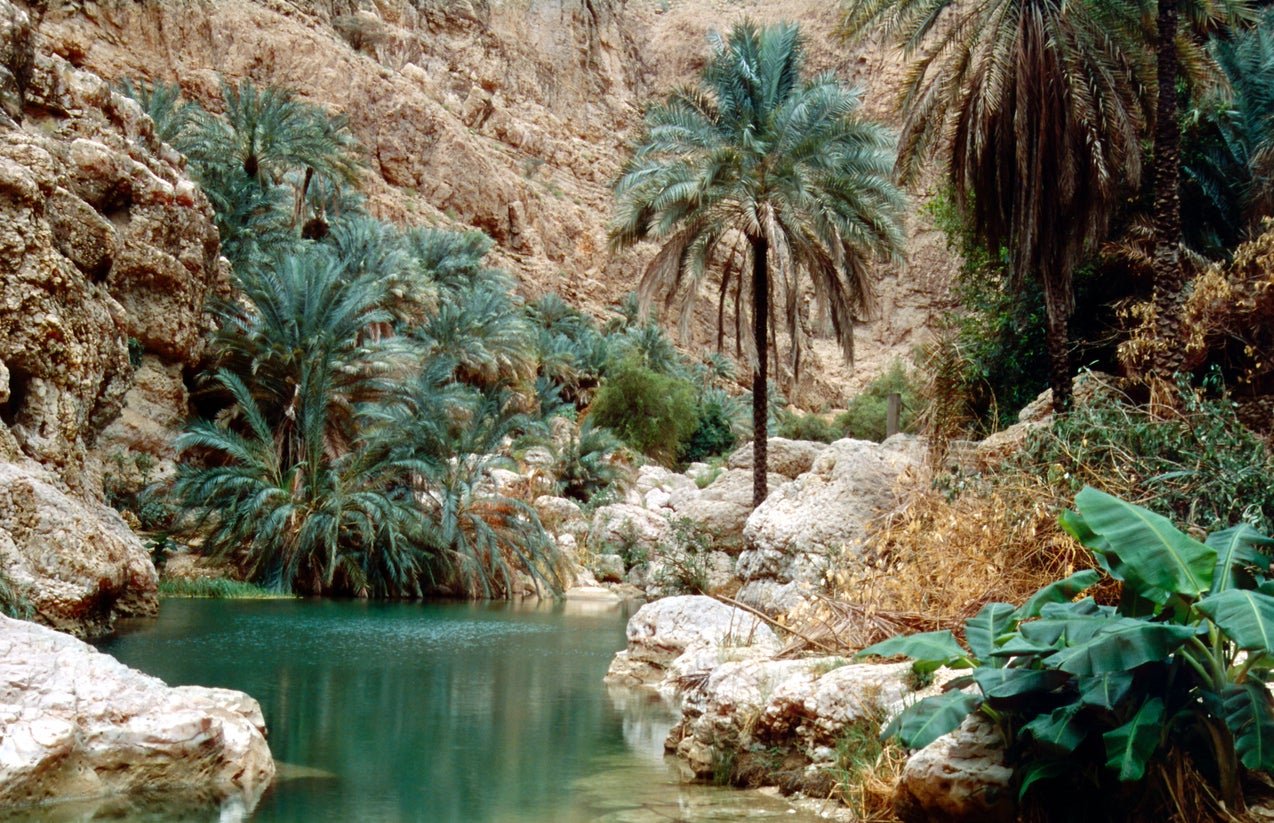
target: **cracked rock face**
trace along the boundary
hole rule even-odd
[[[114,451],[128,451],[143,442],[154,453],[165,450],[172,431],[107,430],[129,404],[136,381],[130,345],[154,373],[172,374],[193,361],[201,335],[205,300],[225,283],[211,208],[184,173],[182,158],[154,137],[152,123],[133,102],[113,92],[106,81],[47,54],[23,11],[8,0],[0,0],[0,475],[0,569],[43,622],[87,636],[108,631],[116,615],[152,613],[156,606],[155,574],[143,545],[103,501],[100,460]],[[145,416],[162,424],[186,417],[184,390],[166,392]]]
[[[47,628],[0,615],[0,809],[56,802],[91,803],[94,798],[118,798],[156,789],[190,799],[192,803],[252,808],[276,771],[264,735],[264,722],[256,700],[231,690],[187,686],[171,688],[156,678],[138,672],[82,642]]]

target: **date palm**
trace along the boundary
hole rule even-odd
[[[780,313],[792,340],[791,367],[799,375],[802,340],[800,330],[802,285],[807,282],[833,327],[847,359],[852,359],[854,321],[872,305],[869,260],[898,255],[902,242],[902,196],[890,180],[891,139],[884,129],[858,117],[859,97],[827,73],[803,80],[804,53],[798,28],[790,23],[761,28],[746,20],[735,25],[728,38],[713,37],[713,50],[697,87],[680,89],[647,113],[643,134],[615,189],[618,209],[609,230],[612,246],[623,249],[649,239],[662,245],[642,278],[638,292],[645,307],[660,296],[669,306],[680,303],[682,329],[689,325],[698,294],[712,273],[717,275],[718,348],[725,331],[725,304],[733,299],[737,336],[745,337],[742,318],[751,311],[751,353],[753,370],[754,506],[766,498],[766,451],[769,345]],[[784,305],[770,299],[778,286]]]
[[[845,0],[842,25],[850,39],[880,31],[903,44],[912,63],[900,97],[904,118],[898,162],[904,180],[915,180],[926,161],[941,157],[960,212],[970,218],[977,240],[994,253],[1007,248],[1012,286],[1020,290],[1029,278],[1037,278],[1044,293],[1050,376],[1055,408],[1066,408],[1071,394],[1068,323],[1073,307],[1072,272],[1102,238],[1121,191],[1140,179],[1140,136],[1150,97],[1143,79],[1151,76],[1151,65],[1141,46],[1140,13],[1134,0],[1022,0],[1010,3],[999,0]]]

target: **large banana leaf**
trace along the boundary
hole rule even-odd
[[[1044,587],[1034,594],[1019,610],[1017,616],[1020,621],[1040,616],[1043,607],[1049,604],[1069,602],[1082,591],[1096,584],[1101,578],[1100,572],[1091,569],[1078,572]]]
[[[1215,593],[1230,588],[1254,588],[1257,581],[1251,571],[1255,570],[1263,575],[1269,572],[1271,559],[1257,548],[1274,546],[1274,539],[1265,536],[1248,524],[1241,525],[1209,534],[1205,544],[1217,550],[1218,558],[1211,591]]]
[[[1240,649],[1259,652],[1274,651],[1274,597],[1254,591],[1241,589],[1227,589],[1200,600],[1196,605],[1197,610],[1210,618]]]
[[[904,746],[910,749],[924,748],[939,737],[956,729],[963,721],[981,702],[981,697],[956,691],[924,699],[910,706],[892,720],[882,733],[882,737],[896,736]]]
[[[967,620],[965,624],[965,635],[973,654],[984,663],[988,663],[998,640],[1014,626],[1015,607],[1007,603],[994,602],[984,605],[977,615]]]
[[[1011,668],[992,668],[983,666],[974,670],[971,676],[988,700],[1000,700],[1038,693],[1049,693],[1070,679],[1066,673],[1050,670]]]
[[[1124,580],[1125,587],[1132,586],[1141,594],[1160,603],[1168,601],[1163,593],[1197,597],[1210,590],[1217,561],[1217,551],[1179,531],[1165,518],[1148,510],[1087,486],[1076,497],[1075,502],[1084,523],[1093,532],[1109,542],[1108,561],[1113,554],[1119,562],[1111,562],[1112,574]]]
[[[1060,650],[1042,661],[1045,666],[1059,669],[1078,676],[1093,676],[1113,672],[1129,671],[1143,664],[1163,660],[1197,633],[1197,627],[1152,623],[1130,618],[1111,619],[1086,642]]]
[[[1144,776],[1150,761],[1160,742],[1164,712],[1164,706],[1160,698],[1152,698],[1142,705],[1131,721],[1104,734],[1107,758],[1106,766],[1117,772],[1119,780],[1125,782],[1138,781]]]
[[[1134,682],[1134,675],[1130,672],[1109,672],[1104,674],[1079,679],[1079,701],[1083,704],[1110,710],[1115,709],[1129,694]]]
[[[893,637],[863,649],[854,657],[876,656],[887,657],[904,656],[914,659],[918,671],[932,671],[942,666],[950,665],[956,668],[972,666],[967,654],[949,630],[943,630]]]
[[[1087,726],[1079,716],[1080,706],[1076,704],[1068,704],[1055,709],[1047,715],[1042,714],[1023,726],[1022,731],[1029,734],[1041,744],[1067,752],[1072,752],[1083,742],[1089,731]]]
[[[1234,737],[1235,749],[1243,765],[1250,769],[1274,770],[1274,718],[1272,714],[1271,697],[1265,686],[1257,682],[1249,681],[1242,684],[1227,687],[1223,693],[1226,723]]]

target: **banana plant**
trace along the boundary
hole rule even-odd
[[[882,732],[918,749],[956,728],[971,712],[982,712],[997,721],[1006,738],[1021,800],[1037,784],[1082,773],[1129,784],[1144,780],[1153,769],[1164,769],[1180,747],[1194,747],[1193,761],[1215,769],[1216,793],[1230,810],[1242,809],[1241,769],[1274,770],[1274,701],[1267,686],[1274,671],[1274,584],[1269,553],[1274,541],[1245,524],[1211,534],[1204,543],[1178,530],[1165,517],[1093,488],[1084,488],[1061,518],[1062,527],[1091,551],[1098,569],[1077,572],[1040,590],[1024,604],[990,603],[965,623],[965,646],[949,630],[896,637],[862,650],[859,656],[907,656],[921,674],[945,667],[968,671],[950,682],[945,693],[919,701],[901,712]],[[1116,607],[1077,597],[1107,575],[1123,584]]]

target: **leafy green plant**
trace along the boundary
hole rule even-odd
[[[776,435],[783,438],[830,443],[843,436],[835,425],[820,415],[812,413],[803,414],[785,409],[778,411],[777,420]]]
[[[586,418],[575,432],[571,433],[556,449],[553,471],[556,478],[558,494],[584,503],[620,483],[626,476],[624,470],[614,459],[615,453],[623,444],[608,429],[594,425],[592,418]]]
[[[1020,798],[1035,799],[1066,791],[1075,820],[1125,820],[1143,804],[1167,796],[1181,808],[1190,772],[1202,774],[1226,809],[1242,811],[1241,769],[1274,770],[1274,701],[1265,685],[1274,673],[1274,586],[1268,549],[1274,541],[1246,525],[1215,532],[1203,543],[1177,530],[1164,516],[1088,487],[1075,496],[1076,511],[1064,513],[1061,525],[1093,552],[1100,569],[1123,585],[1117,606],[1073,598],[1102,579],[1099,570],[1082,571],[1042,588],[1022,606],[991,602],[965,624],[966,650],[948,630],[896,637],[863,650],[859,655],[908,656],[922,672],[945,667],[969,670],[941,695],[916,702],[892,721],[883,734],[918,749],[957,727],[970,712],[980,711],[997,721],[1007,740]]]
[[[1176,414],[1164,416],[1147,405],[1136,403],[1110,385],[1096,383],[1091,399],[1077,406],[1071,413],[1029,434],[1025,448],[1014,457],[1010,467],[1048,479],[1050,485],[1069,495],[1088,485],[1132,498],[1191,527],[1212,531],[1243,520],[1268,533],[1274,528],[1274,486],[1268,479],[1274,472],[1274,456],[1262,440],[1236,420],[1234,404],[1220,386],[1219,375],[1211,375],[1198,390],[1184,381],[1178,385]]]
[[[15,585],[4,570],[0,568],[0,613],[17,619],[30,620],[35,612],[30,603]]]
[[[886,371],[873,380],[858,394],[850,400],[845,411],[836,417],[833,426],[839,437],[848,437],[861,440],[883,441],[887,434],[887,419],[888,397],[896,392],[900,397],[899,430],[905,432],[914,431],[914,425],[919,404],[918,395],[915,385],[903,364],[900,360],[894,360]]]
[[[685,380],[656,372],[632,360],[625,360],[601,383],[589,412],[599,425],[611,429],[633,448],[666,465],[671,465],[697,425],[693,387]]]

